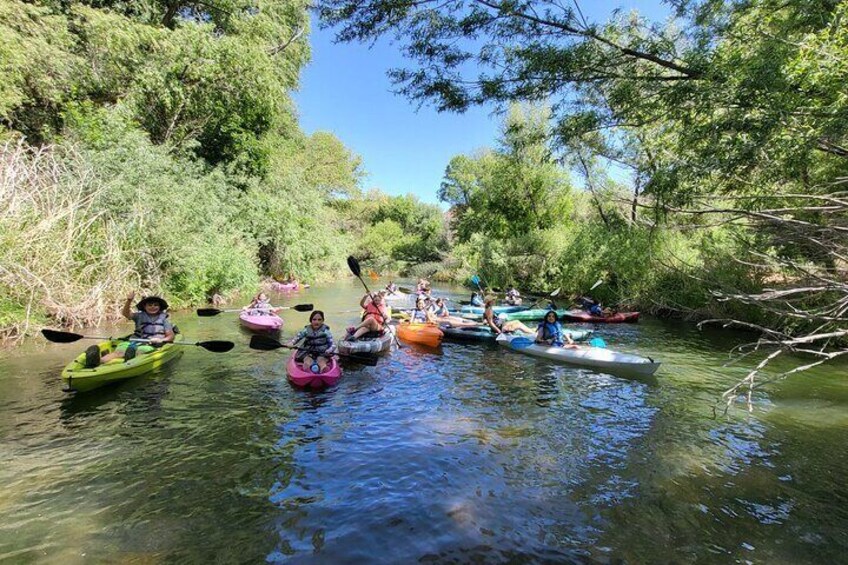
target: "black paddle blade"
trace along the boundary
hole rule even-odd
[[[83,335],[67,332],[46,329],[42,329],[41,332],[46,339],[52,342],[59,343],[71,343],[79,340],[85,337]]]
[[[299,312],[309,312],[313,310],[315,305],[311,304],[298,304],[291,308]]]
[[[197,342],[195,345],[199,346],[209,351],[219,353],[227,352],[233,349],[235,344],[231,341],[211,340],[212,341]]]
[[[208,317],[215,316],[223,312],[219,309],[211,308],[202,308],[196,310],[197,315],[201,317]]]
[[[276,340],[267,336],[259,335],[252,335],[249,345],[251,349],[266,351],[275,350],[279,348],[286,347]]]
[[[361,271],[360,266],[357,260],[352,256],[348,256],[347,263],[351,271],[354,275],[358,277],[361,275]]]

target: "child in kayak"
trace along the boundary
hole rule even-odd
[[[432,309],[427,307],[424,299],[419,297],[416,303],[416,307],[412,312],[410,318],[410,323],[436,323],[437,321]]]
[[[293,346],[297,343],[301,342],[294,359],[301,364],[304,371],[310,371],[317,374],[326,371],[330,358],[335,351],[335,346],[330,328],[324,323],[324,312],[315,309],[310,316],[310,324],[306,326],[290,340],[289,345]]]
[[[270,303],[268,296],[263,292],[259,292],[252,300],[250,304],[242,309],[243,311],[250,312],[251,315],[266,315],[275,314],[280,310],[277,308],[273,308]]]
[[[359,303],[364,310],[363,318],[359,325],[348,330],[348,333],[352,334],[349,340],[354,341],[366,334],[370,332],[381,333],[390,318],[390,315],[385,305],[384,295],[381,291],[375,294],[366,294]]]
[[[136,304],[136,312],[131,312],[130,308],[135,295],[133,291],[127,298],[122,311],[122,315],[135,323],[135,331],[129,340],[118,344],[114,350],[101,358],[99,346],[93,345],[86,349],[86,358],[85,367],[92,368],[118,358],[129,360],[135,357],[137,353],[145,354],[154,351],[156,347],[173,341],[175,337],[174,325],[169,321],[167,312],[168,304],[164,299],[156,296],[149,296],[144,298]],[[140,343],[132,338],[149,340],[149,343]]]
[[[385,288],[386,292],[390,295],[394,295],[398,294],[398,286],[392,281],[391,281],[387,284]]]
[[[558,320],[558,314],[554,311],[550,311],[546,313],[544,320],[538,326],[535,342],[541,344],[546,344],[559,347],[577,348],[569,334],[564,332],[562,327]]]
[[[530,334],[536,333],[520,321],[516,320],[508,321],[504,321],[494,315],[493,307],[495,300],[491,298],[485,301],[485,308],[483,316],[483,320],[484,324],[491,328],[498,335],[504,332],[509,333],[519,331]]]
[[[522,299],[520,294],[515,287],[511,287],[506,293],[506,303],[510,305],[522,305]]]
[[[484,305],[484,301],[480,295],[476,290],[472,294],[470,301],[470,306],[480,307]]]

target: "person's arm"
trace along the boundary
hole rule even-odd
[[[304,339],[306,335],[307,329],[303,328],[289,341],[288,345],[294,346],[296,343]]]
[[[536,343],[543,343],[545,342],[544,337],[544,331],[542,327],[540,326],[537,330],[535,340]]]
[[[135,292],[133,290],[127,297],[122,310],[122,315],[126,318],[130,320],[134,319],[132,315],[133,313],[131,310],[131,304],[135,296]]]
[[[370,300],[371,298],[370,294],[365,294],[367,295],[364,295],[360,302],[360,306],[364,309],[367,303],[367,300]]]
[[[328,343],[328,347],[324,354],[331,355],[336,352],[336,348],[335,343],[331,332],[328,328],[325,331],[327,338]]]
[[[484,313],[484,320],[491,330],[495,332],[498,336],[501,332],[501,331],[493,321],[491,313]]]

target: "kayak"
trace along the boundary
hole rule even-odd
[[[479,326],[481,325],[458,327],[452,327],[448,325],[442,325],[441,328],[446,339],[466,341],[495,341],[497,335],[487,326]],[[573,341],[584,341],[590,337],[594,330],[576,330],[564,329],[564,332],[570,334]],[[517,335],[534,338],[532,334],[530,335],[518,332]]]
[[[494,314],[519,312],[527,309],[527,306],[518,306],[503,305],[499,306],[493,306]],[[460,307],[460,312],[464,313],[483,314],[485,310],[485,307],[481,307],[466,305]]]
[[[280,292],[293,291],[299,288],[299,282],[284,283],[276,282],[276,281],[271,283],[271,288],[276,291]]]
[[[574,322],[595,323],[634,323],[638,322],[639,316],[639,312],[621,312],[605,316],[596,316],[582,310],[568,310],[560,316],[563,320]]]
[[[392,294],[386,294],[384,298],[388,303],[388,301],[395,302],[408,302],[413,295],[403,293],[399,292]]]
[[[295,360],[294,353],[289,359],[286,366],[287,379],[293,384],[300,387],[322,388],[336,384],[341,379],[342,373],[340,365],[335,357],[331,357],[327,368],[324,372],[316,374],[310,371],[304,371],[301,364]]]
[[[528,355],[544,358],[561,363],[574,365],[626,376],[650,376],[654,374],[661,364],[652,359],[632,354],[616,352],[608,349],[588,346],[580,346],[574,349],[570,348],[528,343],[529,339],[513,334],[501,334],[496,340],[498,344]],[[523,338],[519,342],[513,343],[517,338]]]
[[[416,343],[433,347],[439,347],[444,334],[437,325],[433,324],[417,323],[411,323],[403,321],[398,326],[397,334],[399,338],[412,343]]]
[[[382,334],[376,337],[368,338],[361,338],[355,341],[349,341],[350,334],[343,340],[338,343],[339,352],[345,355],[366,353],[367,354],[374,354],[389,350],[394,340],[394,331],[392,327],[387,325]]]
[[[283,319],[274,314],[252,314],[251,311],[239,313],[239,321],[242,326],[250,330],[256,331],[273,332],[279,331],[283,324]]]
[[[180,356],[184,348],[178,345],[166,344],[150,353],[144,354],[139,353],[131,360],[116,359],[93,368],[85,368],[85,352],[78,356],[63,369],[61,376],[66,385],[66,390],[71,391],[86,392],[109,384],[149,373]],[[116,339],[101,342],[99,346],[102,357],[113,351],[124,340]],[[175,338],[176,343],[183,340],[182,336],[178,333]]]
[[[504,313],[498,314],[499,318],[505,321],[514,320],[526,321],[541,320],[552,310],[548,309],[529,309],[517,312],[509,313]],[[569,310],[560,309],[555,311],[560,319],[561,318],[570,311]]]

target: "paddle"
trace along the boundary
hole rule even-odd
[[[475,284],[482,294],[484,295],[486,294],[482,287],[480,285],[480,278],[475,273],[470,279],[473,284]]]
[[[283,348],[295,350],[302,350],[303,348],[282,343],[270,337],[261,335],[253,335],[250,340],[249,347],[256,350],[267,351]],[[349,358],[365,365],[372,366],[377,366],[377,358],[373,356],[353,355],[338,353],[338,352],[333,355]]]
[[[87,336],[75,333],[46,329],[42,329],[41,332],[45,338],[52,342],[59,343],[71,343],[83,339],[111,340],[114,338],[108,337]],[[189,345],[198,346],[213,352],[219,353],[229,351],[234,348],[234,343],[229,341],[211,340],[212,341],[194,342],[190,342],[182,341],[169,343],[172,345]],[[134,338],[131,337],[123,340],[140,343],[153,343],[153,341],[148,339]]]
[[[215,316],[222,313],[242,312],[242,309],[229,309],[221,310],[213,308],[201,308],[196,311],[198,316],[207,317]],[[313,304],[299,304],[294,306],[278,307],[268,307],[284,310],[293,309],[299,312],[309,312],[313,310],[314,306]]]
[[[556,297],[559,293],[561,289],[557,288],[547,296],[552,299],[552,298]],[[528,306],[528,310],[532,309],[539,304],[542,300],[542,298],[541,298],[537,300],[529,307]],[[556,309],[555,306],[554,304],[554,309]]]
[[[361,276],[360,266],[356,258],[352,256],[348,256],[347,261],[348,266],[351,271],[362,283],[367,293],[373,297],[373,296]],[[398,348],[402,348],[402,347],[395,333],[393,331],[393,338]],[[388,323],[388,320],[384,320],[384,323]]]

